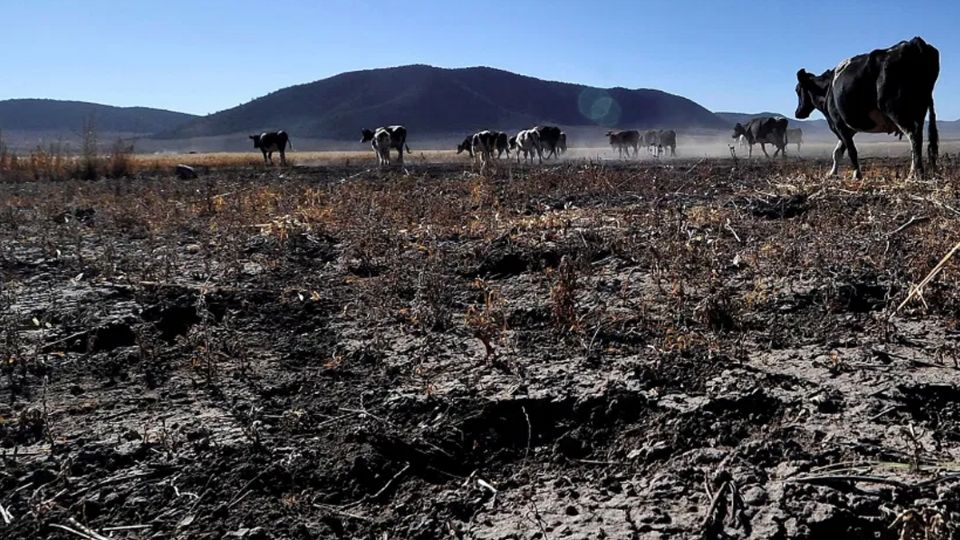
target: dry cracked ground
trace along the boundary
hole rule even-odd
[[[377,172],[359,167],[226,168],[189,181],[154,175],[124,181],[0,184],[0,538],[32,538],[657,539],[943,539],[960,537],[960,351],[960,269],[953,259],[901,309],[897,308],[960,238],[960,168],[949,155],[933,180],[906,180],[906,160],[868,160],[865,182],[821,178],[828,167],[817,161],[668,160],[658,163],[564,162],[533,168],[502,165],[484,177],[456,165],[415,165],[406,171]]]

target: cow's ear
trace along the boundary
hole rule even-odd
[[[808,83],[813,76],[804,69],[800,69],[797,73],[797,79],[800,84],[804,87]]]

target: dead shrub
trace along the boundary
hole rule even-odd
[[[70,179],[74,174],[74,165],[71,159],[66,155],[64,146],[59,142],[49,144],[47,148],[38,145],[31,153],[25,165],[34,180],[63,181]]]
[[[81,144],[81,151],[80,158],[77,170],[77,178],[84,180],[97,180],[100,168],[100,157],[98,151],[98,137],[94,121],[92,118],[84,122]]]
[[[577,301],[576,297],[579,286],[578,279],[578,271],[575,265],[567,256],[563,256],[557,268],[548,272],[548,276],[552,282],[550,289],[550,305],[553,321],[556,328],[562,332],[571,332],[580,330],[580,323],[577,312]]]
[[[466,327],[472,331],[474,336],[484,345],[486,361],[495,355],[497,345],[501,344],[507,329],[507,325],[503,299],[498,288],[491,287],[487,282],[479,279],[474,282],[474,287],[482,291],[483,299],[483,304],[479,306],[468,306],[464,319]]]
[[[418,271],[414,297],[411,308],[411,314],[412,322],[422,328],[437,331],[443,331],[449,328],[452,318],[452,309],[453,295],[449,276],[443,274],[438,254],[428,255],[427,263]]]
[[[120,178],[129,177],[133,172],[133,164],[132,155],[135,148],[131,145],[118,138],[113,144],[109,155],[106,161],[106,176],[110,178]]]
[[[733,331],[740,328],[740,309],[733,297],[732,291],[725,287],[717,287],[698,303],[694,310],[694,317],[700,323],[715,331],[722,332]]]

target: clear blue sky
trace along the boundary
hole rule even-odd
[[[537,77],[592,85],[656,88],[691,98],[712,110],[793,112],[795,73],[800,66],[819,73],[846,57],[919,35],[941,50],[941,73],[936,92],[939,117],[946,120],[960,118],[960,2],[804,0],[758,2],[753,0],[688,2],[684,0],[575,2],[571,1],[429,0],[370,1],[364,0],[164,0],[5,0],[1,11],[3,48],[0,98],[35,97],[82,100],[123,106],[143,105],[203,114],[229,108],[285,86],[308,82],[351,70],[419,63],[448,67],[487,65]]]

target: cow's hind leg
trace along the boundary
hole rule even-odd
[[[765,143],[760,142],[761,149],[762,151],[765,156],[765,157],[770,158],[770,156],[766,150],[765,149]]]
[[[922,125],[916,127],[911,131],[906,132],[911,145],[911,166],[910,177],[923,178],[924,174],[924,168],[922,156],[923,134],[923,130]]]
[[[909,176],[911,178],[923,178],[924,172],[922,154],[923,132],[923,122],[904,122],[898,121],[898,117],[891,116],[901,133],[906,134],[911,146],[911,166]]]
[[[863,178],[858,159],[858,153],[853,141],[853,137],[854,133],[846,130],[840,130],[839,134],[844,147],[845,147],[854,170],[853,173],[853,177],[858,180]],[[837,148],[842,148],[839,144]],[[842,150],[840,155],[842,156]]]

